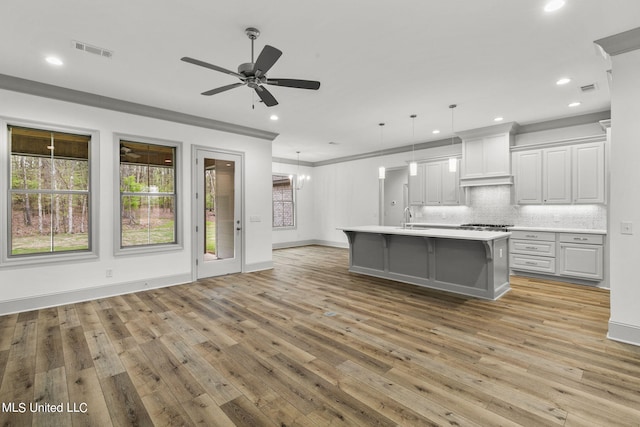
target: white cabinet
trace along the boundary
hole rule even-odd
[[[571,203],[571,147],[556,147],[542,150],[542,156],[543,160],[542,165],[542,198],[543,203],[567,204]]]
[[[574,203],[604,203],[605,174],[604,169],[605,164],[604,157],[604,143],[591,143],[573,147],[573,157],[574,161],[573,172],[573,199]]]
[[[559,275],[596,280],[603,280],[603,236],[599,235],[591,235],[564,233],[560,233],[559,240]]]
[[[515,175],[515,192],[517,204],[542,204],[542,150],[531,150],[527,151],[513,152],[513,163]]]
[[[518,270],[536,272],[542,273],[555,274],[556,270],[556,234],[552,232],[535,232],[513,231],[510,242],[510,262],[512,270]]]
[[[515,203],[520,204],[543,204],[604,203],[605,176],[604,171],[604,143],[588,143],[577,145],[568,145],[545,148],[514,151],[512,155],[515,179]]]
[[[448,160],[438,161],[418,164],[418,172],[416,176],[409,176],[409,194],[410,204],[419,206],[428,205],[435,206],[456,205],[460,204],[459,172],[449,172]]]
[[[604,240],[604,235],[600,234],[528,231],[513,230],[509,244],[510,267],[514,272],[539,273],[559,277],[568,277],[593,281],[602,281],[604,276],[603,272],[604,258],[603,254]]]
[[[408,182],[409,204],[413,206],[422,206],[426,204],[425,197],[425,164],[417,164],[417,176],[409,176]]]
[[[462,140],[462,172],[460,178],[461,186],[512,184],[510,148],[514,140],[512,132],[516,123],[507,124],[458,133]]]

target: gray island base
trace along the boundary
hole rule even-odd
[[[399,227],[377,226],[339,227],[345,233],[349,242],[350,265],[348,271],[480,298],[496,300],[509,290],[508,240],[511,233],[486,231],[439,229],[407,229]]]

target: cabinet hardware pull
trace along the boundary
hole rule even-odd
[[[526,237],[531,238],[536,238],[539,236],[535,235],[527,234]]]
[[[537,266],[537,263],[536,262],[532,262],[529,261],[525,262],[525,264],[530,265]]]
[[[589,239],[587,238],[574,237],[574,240],[579,241],[586,241]]]
[[[538,248],[536,247],[531,246],[527,246],[526,248],[525,246],[525,249],[534,250],[538,250]]]

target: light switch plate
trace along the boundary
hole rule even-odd
[[[620,223],[620,230],[621,234],[633,235],[633,229],[632,222],[625,221]]]

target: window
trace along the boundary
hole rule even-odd
[[[290,228],[295,226],[294,193],[294,189],[292,183],[296,176],[276,175],[272,175],[272,194],[273,228]]]
[[[131,138],[118,138],[119,156],[119,185],[120,191],[119,204],[119,250],[134,249],[148,249],[154,247],[174,247],[178,243],[177,206],[177,178],[176,169],[178,145],[155,141],[149,142]]]
[[[91,195],[91,168],[90,159],[92,135],[79,134],[8,125],[8,139],[10,150],[10,163],[8,208],[9,235],[7,253],[9,259],[33,257],[39,255],[86,252],[92,252],[92,212],[94,208]]]

